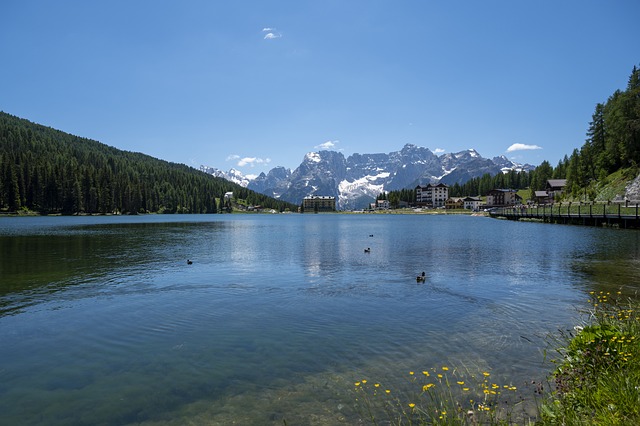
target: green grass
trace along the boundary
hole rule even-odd
[[[624,196],[626,189],[626,184],[636,176],[629,178],[627,169],[622,169],[617,171],[598,183],[595,189],[597,194],[594,201],[606,201],[616,199],[614,198]]]
[[[517,191],[517,195],[521,197],[523,203],[526,203],[529,198],[530,200],[531,196],[531,192],[529,188],[525,188],[527,189],[520,189]],[[483,198],[483,202],[485,201]],[[482,197],[485,198],[487,197]]]
[[[540,408],[540,417],[543,424],[564,424],[571,425],[594,424],[621,425],[640,424],[640,310],[637,302],[604,292],[596,293],[592,292],[591,309],[585,312],[585,326],[576,327],[576,333],[559,335],[557,352],[560,356],[557,367],[552,375],[555,386],[546,393],[546,398]]]

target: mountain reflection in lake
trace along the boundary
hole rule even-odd
[[[639,232],[501,221],[467,216],[387,215],[244,215],[0,218],[0,424],[42,425],[69,424],[230,424],[307,424],[312,417],[317,424],[354,423],[352,381],[366,376],[384,383],[400,382],[407,372],[448,364],[491,371],[493,376],[517,384],[543,377],[549,366],[543,364],[544,337],[559,328],[572,327],[591,290],[635,292],[639,274]],[[416,283],[416,275],[425,270],[426,283]]]

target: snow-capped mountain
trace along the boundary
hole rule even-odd
[[[503,156],[490,159],[483,158],[478,152],[472,149],[455,153],[449,153],[438,156],[427,148],[407,144],[399,151],[389,153],[367,154],[354,154],[346,158],[341,152],[329,151],[310,152],[306,154],[301,164],[294,171],[281,167],[274,168],[267,174],[261,173],[256,179],[248,180],[235,170],[225,173],[215,169],[202,166],[201,170],[233,181],[263,194],[297,204],[301,203],[304,197],[312,195],[335,196],[338,209],[356,209],[366,207],[380,192],[410,188],[429,183],[462,184],[473,178],[489,173],[493,175],[511,170],[533,170],[534,166],[517,164]]]
[[[239,171],[233,168],[226,172],[220,170],[216,168],[202,165],[200,167],[200,171],[213,175],[213,176],[223,178],[232,182],[240,185],[246,188],[251,180],[245,176]]]
[[[512,170],[519,171],[517,172],[524,171],[530,171],[536,168],[528,164],[522,164],[516,163],[510,160],[504,156],[493,157],[492,161],[497,165],[500,166],[503,173],[507,173]]]

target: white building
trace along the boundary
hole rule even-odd
[[[480,209],[481,201],[482,200],[478,197],[465,197],[463,200],[463,205],[465,209],[467,209],[475,211]]]
[[[378,209],[387,210],[390,208],[390,204],[388,200],[376,200],[374,209],[375,208]]]
[[[320,211],[335,211],[336,205],[335,197],[329,196],[309,196],[303,198],[303,207],[305,212]]]
[[[449,198],[448,191],[448,186],[442,183],[436,185],[428,184],[424,187],[419,185],[415,188],[416,192],[416,204],[436,208],[445,206],[445,201]]]

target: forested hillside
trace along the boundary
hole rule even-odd
[[[589,124],[586,141],[580,150],[575,149],[569,158],[565,157],[558,167],[567,178],[569,191],[574,195],[582,193],[587,189],[586,193],[592,192],[593,188],[598,181],[619,170],[627,168],[635,169],[636,176],[640,165],[640,70],[635,65],[629,78],[626,90],[616,90],[605,103],[598,103],[592,116],[592,120]]]
[[[119,150],[99,142],[69,134],[0,112],[0,211],[17,211],[24,209],[48,214],[55,213],[71,214],[80,213],[213,213],[221,210],[215,199],[222,199],[225,192],[233,191],[236,198],[243,199],[248,203],[278,210],[295,209],[297,206],[267,197],[220,178],[216,178],[188,166],[164,161],[143,154]]]

